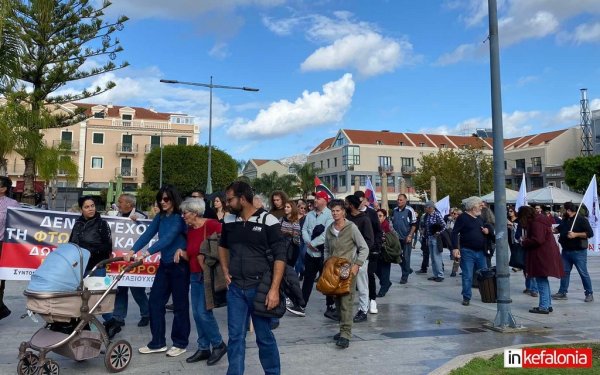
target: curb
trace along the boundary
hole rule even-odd
[[[551,342],[535,343],[520,345],[516,345],[467,354],[458,356],[429,373],[431,375],[445,375],[450,373],[451,371],[462,367],[475,358],[488,359],[497,354],[502,354],[506,348],[507,349],[529,347],[535,347],[551,345],[553,346],[560,345],[568,345],[582,343],[597,343],[600,341],[592,339],[593,340],[585,340],[565,341]]]

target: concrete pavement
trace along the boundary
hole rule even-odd
[[[392,287],[386,297],[378,299],[379,313],[368,317],[368,322],[354,324],[350,349],[338,350],[331,337],[338,331],[338,324],[323,317],[325,306],[324,298],[316,289],[312,294],[305,317],[301,318],[286,314],[275,332],[280,350],[283,374],[331,374],[340,373],[363,374],[428,374],[459,356],[498,348],[536,343],[554,343],[566,341],[600,340],[600,300],[585,304],[582,284],[575,269],[572,273],[568,301],[553,301],[554,312],[549,315],[530,314],[527,309],[537,305],[537,299],[523,294],[524,284],[522,273],[511,273],[511,310],[518,323],[527,327],[528,331],[507,334],[495,332],[483,327],[496,317],[496,304],[481,304],[478,291],[474,290],[471,305],[467,307],[461,305],[461,277],[451,278],[447,272],[445,282],[438,283],[426,280],[429,275],[412,274],[407,285],[398,284],[400,273],[399,266],[392,266]],[[188,352],[176,358],[168,358],[163,354],[139,355],[136,350],[149,342],[149,328],[138,328],[139,310],[130,297],[129,315],[123,331],[115,337],[129,339],[136,353],[125,374],[225,374],[227,366],[226,356],[214,367],[207,367],[205,363],[187,364],[184,359],[196,350],[196,333],[193,323]],[[0,322],[3,343],[0,347],[0,374],[16,373],[18,348],[21,341],[28,340],[41,324],[20,317],[25,311],[25,299],[22,294],[27,282],[7,282],[5,301],[14,313]],[[102,357],[78,363],[51,353],[60,365],[62,374],[106,374]],[[247,337],[246,374],[262,374],[253,334]],[[600,257],[589,257],[588,266],[595,288],[600,287]],[[226,308],[215,310],[223,336],[227,337]],[[421,261],[421,250],[413,250],[412,269],[418,269]],[[451,270],[451,263],[445,251],[444,260],[446,271]],[[558,279],[551,279],[552,292],[558,290]],[[167,314],[169,333],[172,314]],[[448,371],[445,366],[440,373]]]

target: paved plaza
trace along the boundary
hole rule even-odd
[[[460,276],[453,278],[447,276],[443,283],[427,281],[428,276],[412,274],[407,285],[399,285],[400,271],[398,266],[392,266],[393,285],[386,297],[378,299],[379,313],[368,317],[368,322],[354,324],[350,349],[339,350],[331,337],[338,332],[338,324],[323,317],[325,306],[324,297],[315,290],[306,311],[308,316],[301,318],[286,314],[275,332],[279,345],[283,374],[428,374],[458,356],[498,348],[538,343],[551,343],[581,340],[600,340],[600,300],[590,303],[583,303],[584,295],[580,279],[576,271],[572,273],[568,301],[553,301],[554,312],[549,315],[529,314],[528,309],[537,305],[538,299],[523,294],[524,284],[522,273],[511,273],[511,309],[518,323],[530,329],[520,333],[498,333],[485,328],[484,324],[494,320],[496,313],[496,304],[481,304],[478,291],[474,291],[472,303],[467,307],[461,305]],[[124,330],[114,338],[126,338],[134,347],[135,355],[125,374],[225,374],[227,366],[226,356],[214,367],[207,367],[205,362],[187,364],[184,359],[196,350],[196,334],[192,318],[192,330],[188,352],[176,358],[168,358],[164,354],[138,355],[136,350],[149,342],[149,328],[138,328],[139,310],[130,297],[129,315]],[[0,347],[0,374],[16,374],[18,348],[21,341],[28,340],[41,324],[20,316],[25,312],[25,300],[22,294],[27,282],[8,282],[5,302],[13,311],[11,316],[1,321],[2,343]],[[80,363],[51,354],[61,365],[61,374],[107,374],[102,357]],[[262,374],[253,334],[247,337],[246,374]],[[588,266],[595,289],[600,288],[600,257],[590,257]],[[227,337],[226,308],[215,310],[223,336]],[[421,260],[421,250],[414,250],[412,262],[413,269],[418,270]],[[558,279],[551,279],[552,292],[557,292]],[[451,263],[445,251],[445,268],[450,271]],[[168,328],[173,314],[167,313]]]

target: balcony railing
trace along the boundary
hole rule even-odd
[[[393,165],[381,165],[378,167],[378,171],[380,175],[383,174],[389,174],[393,173],[394,170]]]
[[[513,175],[522,175],[525,171],[525,169],[520,167],[516,167],[518,168],[512,168],[511,173]]]
[[[405,165],[401,167],[401,173],[405,175],[410,175],[415,173],[416,171],[416,167],[414,166],[409,166]]]
[[[149,144],[145,145],[145,153],[150,153],[152,150],[160,148],[160,145],[156,144]]]
[[[540,166],[530,166],[532,167],[527,167],[527,173],[532,174],[541,174],[542,170],[542,167]]]
[[[166,130],[171,129],[171,123],[164,121],[158,121],[136,120],[130,120],[112,119],[112,126],[132,128],[151,129],[161,129]]]
[[[58,148],[65,151],[76,152],[80,151],[79,150],[79,145],[77,141],[57,140],[53,140],[52,144],[54,148]]]
[[[121,176],[124,178],[137,178],[137,168],[128,167],[124,167],[120,168],[119,167],[115,168],[115,176]]]
[[[136,154],[138,151],[138,144],[132,143],[118,143],[117,146],[117,153],[120,154]]]

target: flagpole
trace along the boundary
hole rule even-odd
[[[583,204],[584,199],[583,198],[579,206],[574,219],[572,225],[570,229],[570,232],[574,231],[573,230],[576,219],[579,214],[581,207]],[[592,179],[590,182],[590,184],[595,181],[595,175],[593,175]],[[589,210],[593,208],[588,207],[588,211]],[[586,195],[587,193],[587,188],[586,190]],[[588,188],[589,190],[589,185]],[[584,197],[585,199],[585,194]]]

